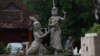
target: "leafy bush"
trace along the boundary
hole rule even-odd
[[[100,32],[100,24],[96,23],[94,23],[93,28],[92,26],[88,32],[91,33],[96,33]]]
[[[84,35],[93,24],[95,22],[94,15],[94,9],[93,5],[94,7],[94,2],[91,0],[55,0],[56,6],[59,10],[59,14],[57,15],[63,16],[63,10],[67,12],[66,17],[66,19],[65,20],[61,22],[60,27],[61,25],[62,35],[62,42],[63,40],[62,44],[63,43],[66,41],[67,37],[67,36],[71,34],[71,35],[75,35],[78,41],[80,39],[79,37]],[[44,27],[48,27],[48,20],[51,15],[52,4],[52,0],[31,0],[27,1],[29,0],[24,0],[27,5],[31,11],[35,13],[33,14],[36,14],[36,16],[40,22],[43,28]]]
[[[6,49],[4,44],[1,42],[0,43],[0,54],[1,54],[5,53]]]

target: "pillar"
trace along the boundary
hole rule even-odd
[[[28,33],[28,37],[29,47],[31,45],[33,37],[32,31],[33,30],[29,29]]]

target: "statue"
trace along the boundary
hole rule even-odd
[[[40,25],[39,21],[37,21],[34,17],[30,17],[30,19],[34,21],[33,25],[34,27],[33,26],[34,30],[33,32],[34,36],[34,40],[29,48],[27,49],[26,54],[27,55],[32,55],[30,54],[35,55],[41,55],[46,54],[47,50],[42,44],[41,41],[42,43],[42,38],[46,36],[49,32],[45,33],[44,34],[41,30],[41,23]]]
[[[100,0],[95,0],[96,5],[95,12],[95,16],[96,20],[99,20],[100,16]]]
[[[100,0],[97,0],[99,4],[100,6]]]
[[[65,18],[66,11],[65,13],[64,11],[64,17],[61,17],[56,14],[58,14],[58,10],[55,6],[54,0],[53,1],[53,6],[52,11],[52,15],[49,19],[49,21],[48,25],[51,33],[50,40],[51,47],[55,49],[55,56],[56,54],[60,54],[59,51],[60,50],[62,50],[61,37],[61,30],[59,25],[59,21],[62,20],[66,19]]]

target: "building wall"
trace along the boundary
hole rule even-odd
[[[22,29],[1,29],[0,32],[0,42],[8,43],[11,42],[21,42],[28,41],[28,30]]]
[[[100,35],[99,37],[95,37],[94,39],[95,45],[95,56],[100,56]]]
[[[85,56],[93,56],[94,54],[94,44],[93,37],[89,38],[91,37],[83,37],[85,38],[81,38],[81,49],[82,47],[81,51],[82,49],[82,54],[80,55]]]
[[[100,37],[99,36],[95,36],[89,35],[91,36],[86,36],[81,38],[81,56],[100,56]]]

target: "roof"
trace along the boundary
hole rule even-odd
[[[31,14],[27,7],[25,5],[22,0],[0,0],[0,5],[1,3],[0,8],[0,28],[29,28],[32,24],[32,22],[29,18],[30,14]]]

